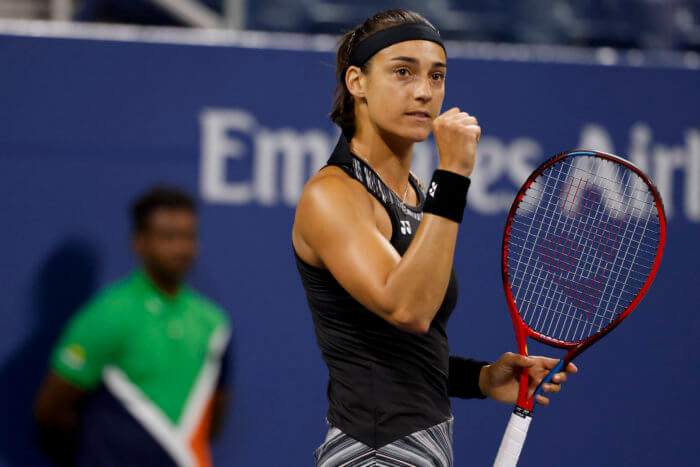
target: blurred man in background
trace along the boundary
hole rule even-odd
[[[61,465],[110,466],[210,466],[209,438],[220,426],[226,397],[224,353],[229,341],[230,327],[226,313],[181,282],[198,254],[197,220],[194,202],[186,193],[174,188],[157,186],[132,204],[133,248],[143,268],[103,290],[72,318],[54,350],[49,371],[36,397],[35,414],[41,447],[52,460]]]

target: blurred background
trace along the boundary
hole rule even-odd
[[[700,2],[689,0],[475,0],[471,1],[435,0],[428,4],[419,0],[394,1],[390,0],[302,0],[293,2],[284,0],[3,0],[0,4],[0,16],[11,18],[69,20],[92,22],[229,28],[264,31],[336,34],[340,31],[363,21],[377,11],[398,7],[424,12],[429,19],[440,26],[442,36],[447,39],[536,44],[555,44],[589,46],[611,46],[625,48],[700,50]]]
[[[699,401],[700,277],[700,190],[700,1],[669,0],[373,1],[309,0],[0,0],[0,210],[2,214],[0,278],[0,466],[50,466],[35,444],[32,417],[32,402],[47,368],[49,355],[71,314],[98,291],[139,265],[129,248],[128,202],[155,182],[179,185],[198,201],[202,249],[189,282],[226,311],[232,322],[233,359],[225,365],[231,376],[230,401],[221,434],[213,442],[214,466],[311,466],[313,451],[324,438],[326,370],[315,343],[311,319],[294,263],[290,238],[294,207],[306,179],[326,161],[339,132],[327,118],[334,88],[334,48],[339,35],[374,13],[392,7],[414,9],[432,21],[446,38],[449,63],[445,108],[457,105],[478,117],[484,131],[455,261],[460,283],[460,301],[448,329],[453,353],[492,361],[516,346],[501,286],[499,259],[500,237],[508,209],[518,187],[534,167],[556,152],[579,147],[614,153],[633,161],[651,176],[663,196],[668,219],[668,241],[658,277],[636,311],[620,328],[580,357],[580,372],[548,408],[538,409],[519,465],[621,466],[698,465],[694,409]],[[491,465],[511,410],[493,401],[454,401],[456,465]],[[431,138],[415,148],[414,169],[425,181],[437,165],[436,149]],[[559,351],[537,347],[530,351],[557,356]]]

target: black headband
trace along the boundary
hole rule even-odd
[[[413,40],[425,40],[434,42],[438,44],[444,49],[446,49],[437,31],[426,24],[420,23],[409,23],[390,27],[376,32],[362,39],[353,49],[350,55],[349,66],[361,66],[375,54],[381,50],[396,43]]]

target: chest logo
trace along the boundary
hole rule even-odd
[[[432,182],[430,187],[428,191],[429,196],[434,197],[436,190],[438,186],[437,182]]]
[[[153,314],[159,314],[161,310],[162,306],[162,304],[159,299],[155,298],[149,298],[145,303],[145,307],[147,311]]]
[[[400,230],[401,234],[406,235],[410,235],[412,232],[411,225],[409,221],[400,221]]]

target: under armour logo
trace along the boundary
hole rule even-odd
[[[405,235],[410,234],[412,233],[411,226],[409,221],[400,221],[400,228],[401,234]]]
[[[428,191],[429,196],[434,197],[435,193],[436,190],[438,185],[437,182],[432,181],[431,186]]]

